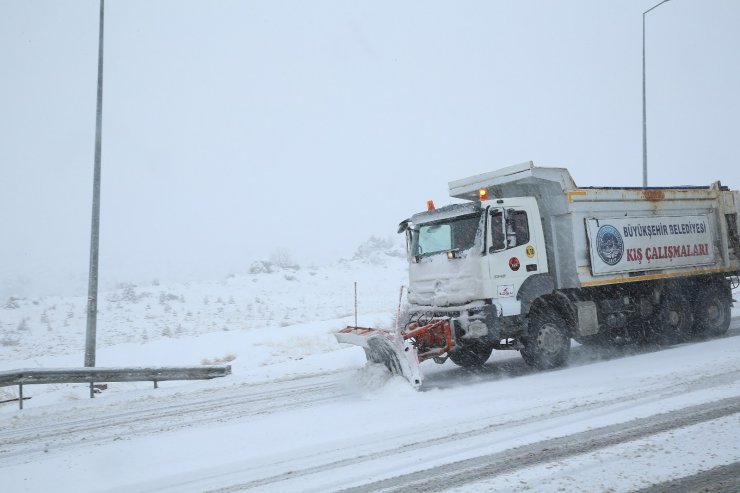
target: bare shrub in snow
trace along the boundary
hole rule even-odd
[[[167,302],[172,301],[179,300],[180,296],[174,294],[168,293],[166,293],[162,291],[159,296],[159,303],[162,305],[166,304]]]
[[[16,328],[17,331],[28,331],[31,329],[30,328],[28,324],[29,317],[25,317],[21,319]]]
[[[18,309],[20,306],[19,302],[19,298],[16,298],[11,296],[3,306],[3,308],[8,309]]]
[[[0,346],[5,347],[19,346],[20,341],[18,338],[14,338],[10,336],[6,336],[1,339],[0,340]]]
[[[108,301],[113,303],[124,302],[136,304],[142,299],[152,296],[151,292],[146,292],[137,293],[135,288],[138,287],[132,283],[120,283],[117,288],[121,290],[120,293],[114,293],[107,298]]]
[[[270,274],[276,271],[288,269],[291,270],[296,271],[300,269],[299,265],[293,261],[290,251],[284,248],[279,248],[271,253],[269,260],[259,260],[252,263],[248,271],[250,275],[265,274]]]
[[[402,244],[391,237],[382,238],[374,236],[370,236],[365,242],[358,246],[352,259],[375,264],[383,263],[383,261],[389,257],[396,258],[404,258],[406,254]]]
[[[271,262],[265,261],[256,261],[252,263],[249,269],[249,274],[253,275],[260,274],[268,274],[273,272],[275,268]]]
[[[132,284],[128,284],[123,287],[123,291],[121,294],[120,299],[127,302],[131,303],[135,303],[139,300],[138,296],[135,291],[135,286]]]
[[[291,252],[287,248],[281,247],[274,250],[270,255],[269,259],[271,263],[280,268],[285,269],[299,270],[300,266],[293,261]]]

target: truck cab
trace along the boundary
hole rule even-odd
[[[407,234],[409,269],[409,285],[408,298],[411,317],[449,317],[453,320],[456,336],[462,340],[484,340],[493,346],[521,331],[522,297],[517,295],[526,292],[526,285],[549,271],[539,210],[535,199],[531,197],[496,198],[483,194],[480,201],[464,204],[457,204],[416,214],[402,225]]]

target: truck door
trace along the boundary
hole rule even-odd
[[[521,312],[521,306],[516,296],[523,282],[529,277],[547,271],[546,257],[540,231],[537,227],[540,222],[536,204],[532,199],[532,204],[522,203],[524,199],[504,199],[489,209],[489,232],[488,253],[490,274],[494,289],[494,294],[499,300],[503,316],[516,315]]]

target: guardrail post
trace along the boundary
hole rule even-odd
[[[157,389],[158,387],[158,382],[157,380],[153,380],[154,388]]]
[[[22,410],[23,408],[23,385],[21,384],[19,384],[19,409]]]

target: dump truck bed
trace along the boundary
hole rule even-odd
[[[740,196],[717,183],[706,187],[629,188],[601,187],[578,188],[566,169],[537,167],[531,162],[449,183],[450,196],[477,201],[479,189],[486,188],[491,198],[535,197],[542,217],[549,268],[558,288],[572,288],[693,275],[717,273],[737,274],[740,270],[739,249],[737,235],[740,212]]]

